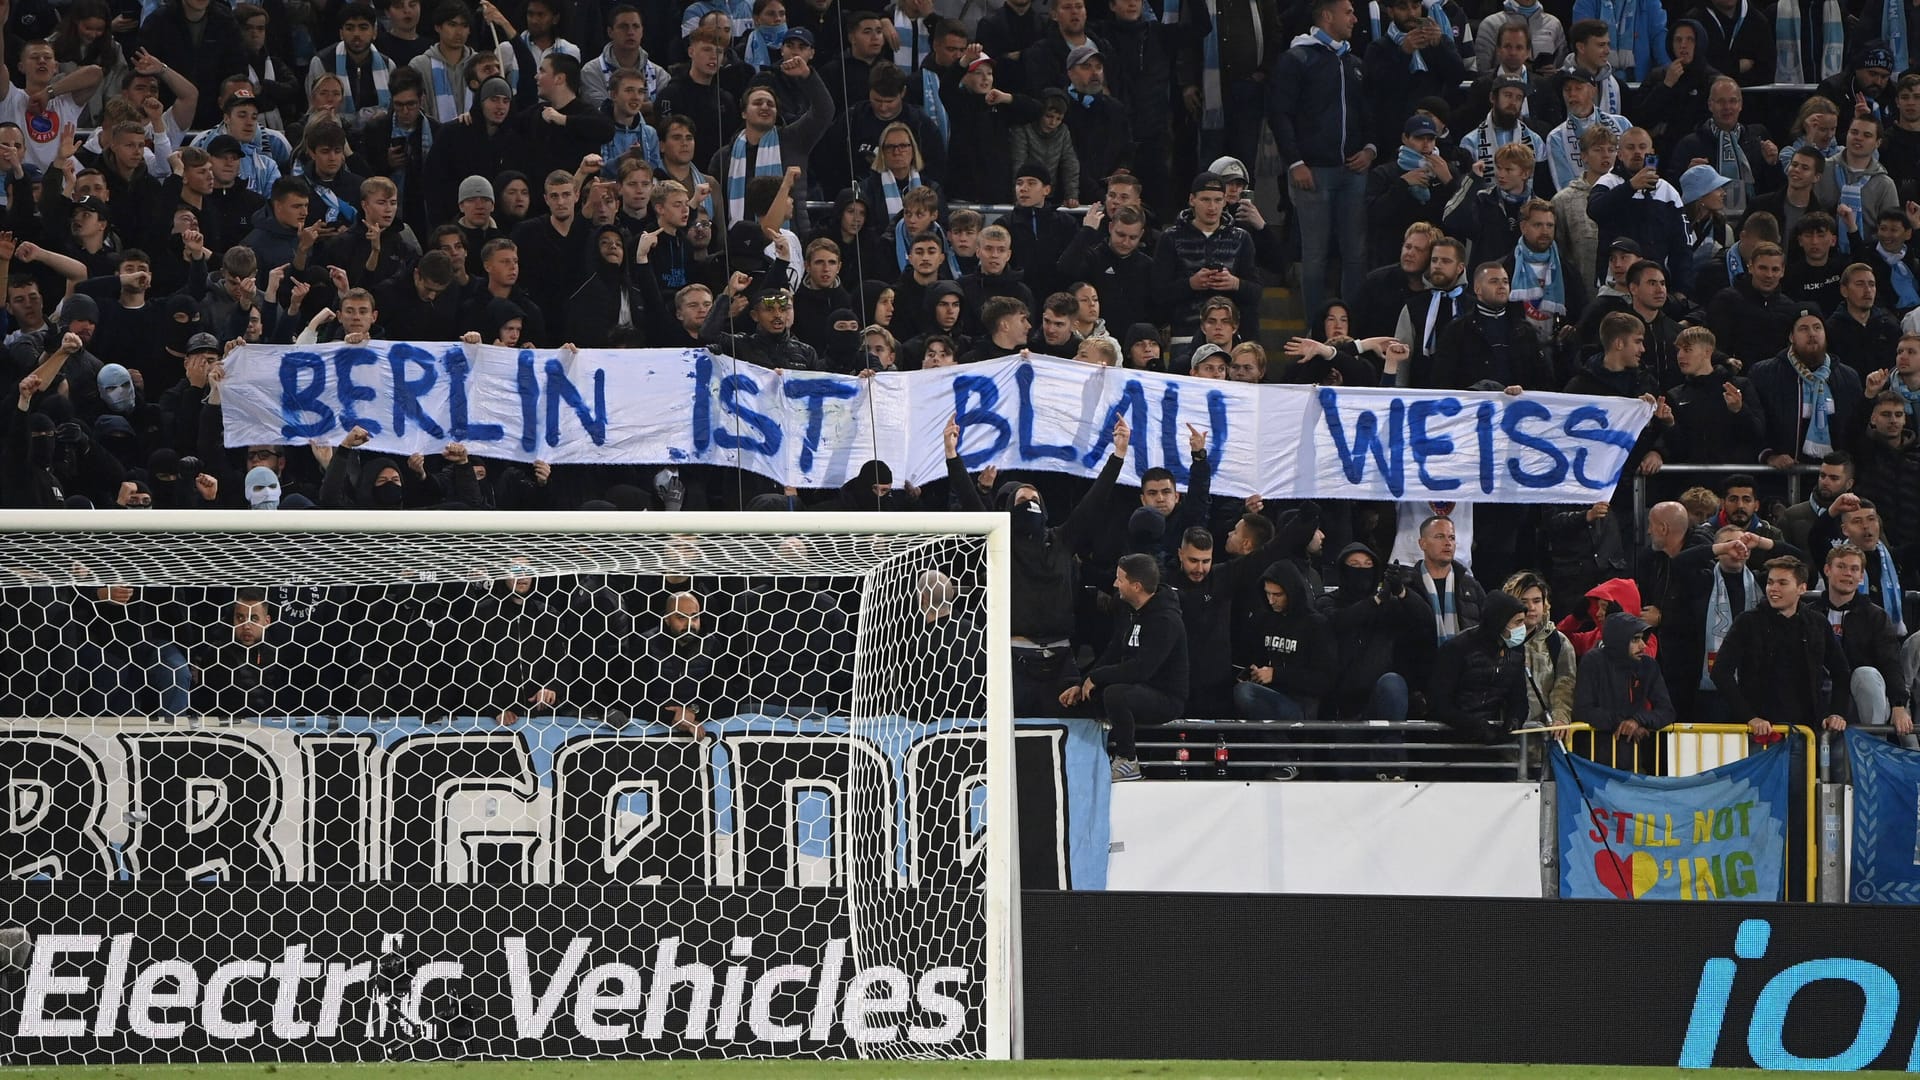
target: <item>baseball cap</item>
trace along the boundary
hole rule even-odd
[[[1519,90],[1524,94],[1530,91],[1530,87],[1526,82],[1520,79],[1508,76],[1503,76],[1493,80],[1489,88],[1489,97],[1496,95],[1499,91],[1510,88]]]
[[[969,63],[966,68],[966,72],[970,72],[984,64],[991,64],[995,63],[994,58],[983,52]]]
[[[258,106],[258,101],[250,86],[242,86],[235,89],[223,104],[222,111],[227,112],[243,104]]]
[[[1211,343],[1206,343],[1195,349],[1189,358],[1189,370],[1196,368],[1205,360],[1213,356],[1218,355],[1224,359],[1230,356],[1227,350],[1218,345]]]
[[[816,43],[811,30],[805,27],[788,27],[783,43],[799,43],[811,48],[816,47]]]
[[[1219,175],[1212,172],[1203,172],[1195,176],[1190,186],[1190,194],[1196,194],[1201,192],[1210,191],[1225,193],[1225,180]]]
[[[94,196],[84,196],[72,202],[72,210],[76,213],[84,211],[93,213],[103,218],[108,216],[107,206],[103,201]]]
[[[491,182],[484,177],[473,175],[466,178],[460,183],[457,194],[457,202],[462,202],[474,198],[484,198],[492,202],[495,198]]]
[[[243,146],[234,136],[226,134],[220,134],[211,139],[205,148],[206,153],[211,157],[243,157],[245,153]]]
[[[1616,253],[1625,253],[1637,256],[1643,255],[1643,250],[1638,243],[1630,238],[1622,237],[1611,242],[1608,246],[1607,251],[1609,255]]]
[[[1416,136],[1438,136],[1438,125],[1432,117],[1423,113],[1411,116],[1403,125],[1403,135],[1411,137]]]
[[[1250,186],[1251,180],[1250,174],[1245,165],[1239,159],[1229,156],[1223,156],[1213,161],[1205,171],[1218,175],[1224,181],[1237,181]]]
[[[1101,55],[1100,49],[1092,43],[1086,43],[1073,48],[1068,55],[1066,65],[1069,69],[1088,62],[1092,59]]]
[[[222,348],[218,338],[213,334],[205,332],[199,332],[189,338],[186,351],[188,355],[206,352],[219,353]]]

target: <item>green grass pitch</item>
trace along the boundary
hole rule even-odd
[[[1762,1071],[1731,1069],[1697,1070],[1587,1066],[1402,1063],[1118,1061],[943,1062],[854,1062],[740,1061],[731,1062],[525,1061],[513,1062],[334,1064],[267,1064],[26,1068],[6,1070],[7,1080],[239,1080],[244,1077],[270,1077],[275,1080],[573,1080],[811,1080],[947,1077],[1053,1078],[1057,1080],[1371,1080],[1674,1080],[1763,1076]]]

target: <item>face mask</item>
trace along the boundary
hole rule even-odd
[[[1527,629],[1524,624],[1520,626],[1508,629],[1504,635],[1504,643],[1510,647],[1519,647],[1524,641],[1527,634]]]
[[[136,393],[127,370],[120,365],[110,364],[102,368],[98,376],[98,385],[102,401],[108,409],[115,413],[124,415],[132,411],[136,402]]]
[[[374,486],[372,494],[374,502],[379,506],[387,508],[400,506],[404,496],[403,488],[399,483]]]
[[[263,466],[257,466],[250,470],[245,478],[245,484],[250,508],[256,510],[277,510],[282,494],[282,490],[277,476],[269,469]]]
[[[1045,530],[1045,515],[1037,499],[1017,505],[1012,515],[1012,526],[1017,537],[1024,539],[1036,539],[1043,535]]]

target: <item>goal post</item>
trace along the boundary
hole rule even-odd
[[[1004,515],[948,513],[710,513],[159,510],[144,512],[0,511],[0,679],[1,884],[0,950],[0,1061],[34,1062],[600,1056],[1020,1057],[1018,815],[1009,620],[1009,545]],[[109,879],[111,903],[64,906],[50,897]],[[193,897],[232,891],[223,908]]]

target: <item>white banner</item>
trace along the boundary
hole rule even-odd
[[[1242,384],[1087,365],[1053,358],[1019,359],[866,378],[770,370],[700,350],[522,350],[443,343],[372,343],[360,346],[246,346],[229,357],[223,396],[226,445],[337,443],[356,425],[371,433],[370,449],[393,454],[432,453],[457,440],[477,455],[519,461],[736,465],[798,488],[829,488],[847,482],[869,458],[886,461],[899,481],[922,483],[945,475],[942,429],[957,416],[966,466],[1096,474],[1106,459],[1116,419],[1126,418],[1133,432],[1123,482],[1136,483],[1147,469],[1166,466],[1185,485],[1191,431],[1204,432],[1217,495],[1584,504],[1610,494],[1652,409],[1639,400],[1575,396]]]

